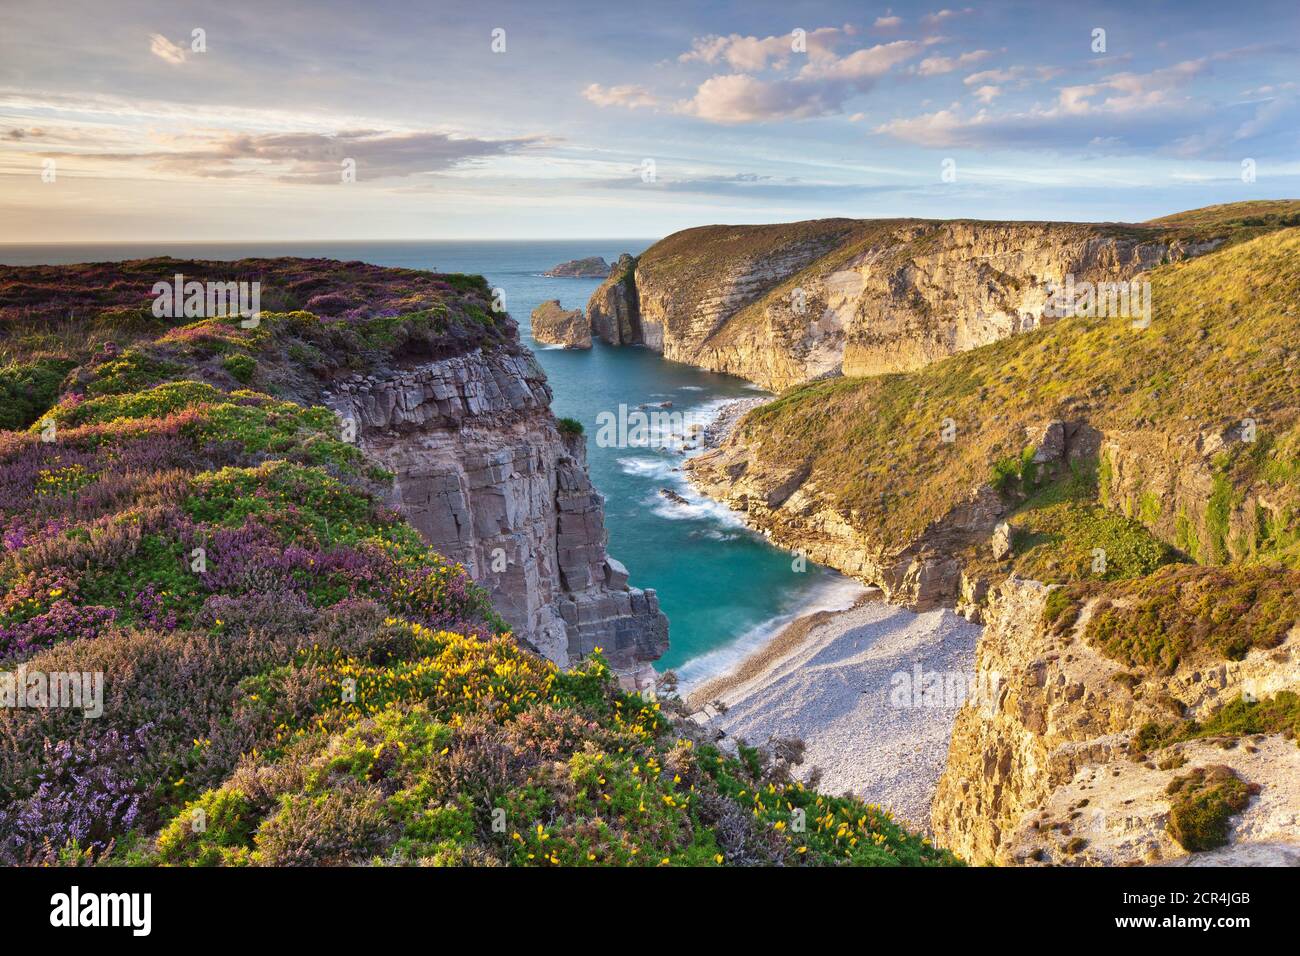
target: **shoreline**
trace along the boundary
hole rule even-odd
[[[732,671],[709,682],[686,699],[698,708],[692,718],[724,740],[760,747],[778,739],[799,739],[805,746],[804,759],[794,775],[805,782],[818,771],[823,792],[849,794],[892,811],[908,828],[932,835],[930,814],[939,779],[945,769],[956,716],[966,697],[932,697],[930,688],[946,686],[955,678],[964,687],[975,678],[975,650],[983,630],[946,608],[917,613],[875,598],[838,612],[818,611],[795,620]]]
[[[692,689],[683,699],[692,711],[698,711],[716,700],[722,699],[758,679],[805,644],[813,630],[834,620],[837,616],[881,600],[882,596],[877,589],[868,589],[866,594],[844,609],[820,609],[799,615],[776,630],[729,670],[709,678]]]
[[[826,793],[848,793],[893,811],[909,828],[931,835],[930,810],[947,757],[954,724],[962,701],[932,701],[911,693],[912,685],[933,675],[969,679],[975,676],[975,648],[984,629],[945,608],[918,613],[886,602],[881,591],[844,576],[862,589],[848,608],[804,610],[775,629],[727,669],[695,684],[684,682],[682,696],[693,719],[718,735],[720,742],[740,741],[758,747],[778,738],[797,738],[805,744],[804,760],[794,774],[805,782],[816,772]],[[713,449],[728,439],[743,416],[769,399],[744,399],[724,405],[702,436],[701,450]],[[709,497],[691,482],[697,493]]]

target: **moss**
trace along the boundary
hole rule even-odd
[[[1199,560],[1201,556],[1201,548],[1198,534],[1184,507],[1180,506],[1176,519],[1175,532],[1175,543],[1178,548],[1194,560]]]
[[[1138,517],[1141,522],[1149,527],[1154,525],[1159,521],[1162,511],[1162,503],[1158,495],[1151,492],[1144,491],[1140,493]]]
[[[1171,836],[1188,851],[1203,851],[1217,848],[1227,844],[1231,817],[1247,808],[1252,792],[1257,792],[1227,766],[1213,765],[1195,770],[1170,782],[1166,792],[1172,798],[1167,829]]]
[[[1224,737],[1233,738],[1259,734],[1279,734],[1300,743],[1300,694],[1290,691],[1282,691],[1271,697],[1258,700],[1240,698],[1229,702],[1203,722],[1194,719],[1166,724],[1148,723],[1139,730],[1134,739],[1135,750],[1143,753],[1161,749],[1173,744],[1195,739]]]

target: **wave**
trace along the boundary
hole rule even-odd
[[[714,678],[726,675],[737,668],[749,657],[778,635],[785,627],[798,618],[820,611],[842,611],[848,609],[870,591],[860,583],[835,572],[826,571],[822,580],[800,595],[791,609],[762,622],[746,631],[729,643],[690,659],[674,670],[678,678],[679,694],[684,698],[696,687]]]

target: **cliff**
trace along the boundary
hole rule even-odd
[[[80,388],[125,387],[183,377],[230,389],[250,385],[304,404],[324,403],[353,425],[360,448],[396,476],[385,497],[442,553],[463,565],[485,587],[518,638],[563,666],[601,646],[614,667],[634,678],[667,648],[667,623],[653,592],[629,587],[625,569],[606,555],[602,499],[587,480],[584,439],[559,433],[544,373],[519,342],[517,325],[508,315],[491,313],[487,285],[478,277],[448,276],[318,260],[277,259],[230,263],[154,260],[68,269],[49,267],[7,270],[11,288],[24,298],[6,309],[5,317],[29,316],[46,305],[85,311],[93,338],[112,337],[116,358],[90,355],[73,376]],[[153,280],[180,273],[189,281],[242,279],[261,282],[262,307],[295,317],[274,334],[258,326],[237,342],[213,324],[185,333],[203,346],[183,352],[174,332],[158,341],[134,310],[150,300]],[[107,386],[93,382],[91,369],[115,371],[130,380]],[[106,286],[120,302],[103,302]],[[317,313],[330,323],[310,324]]]
[[[494,606],[518,636],[563,667],[601,647],[614,667],[634,673],[662,655],[668,644],[668,624],[653,592],[629,587],[627,570],[605,552],[604,501],[587,476],[584,437],[560,434],[549,408],[550,394],[543,371],[529,355],[504,349],[470,354],[338,382],[322,397],[342,418],[355,420],[360,448],[395,476],[388,499],[438,552],[464,565],[474,580],[487,589]]]
[[[918,609],[948,604],[987,624],[976,654],[979,676],[1000,678],[998,696],[966,703],[959,715],[931,817],[937,841],[975,863],[1121,864],[1189,860],[1290,864],[1300,857],[1293,827],[1300,805],[1296,781],[1300,567],[1300,353],[1296,349],[1300,230],[1230,209],[1186,214],[1199,228],[1235,230],[1217,248],[1150,268],[1151,323],[1137,328],[1127,317],[1067,317],[900,372],[809,381],[748,414],[721,446],[687,463],[700,488],[737,509],[774,541],[882,588],[889,599]]]
[[[1052,622],[1047,586],[1012,578],[997,590],[977,652],[977,673],[998,679],[998,695],[967,703],[959,713],[931,815],[937,841],[973,862],[1058,865],[1123,865],[1176,862],[1194,851],[1212,850],[1215,863],[1293,863],[1300,858],[1300,838],[1293,824],[1300,806],[1300,752],[1295,735],[1294,689],[1300,685],[1300,627],[1295,593],[1300,575],[1290,571],[1277,582],[1291,592],[1285,607],[1259,619],[1269,636],[1230,653],[1192,641],[1199,613],[1177,601],[1208,584],[1224,590],[1250,576],[1192,568],[1163,571],[1159,579],[1175,586],[1145,605],[1165,617],[1187,644],[1171,667],[1098,645],[1108,601],[1143,602],[1132,587],[1112,586],[1090,596]],[[1244,809],[1224,816],[1222,841],[1197,842],[1171,824],[1177,817],[1177,780],[1208,768],[1227,768],[1253,792]],[[1280,703],[1293,711],[1281,721],[1264,716]]]
[[[1286,217],[1253,221],[1238,208],[1238,218],[1220,215],[1169,219],[1143,224],[830,219],[766,226],[707,226],[675,233],[650,247],[635,260],[631,280],[620,280],[618,303],[609,303],[612,286],[597,293],[588,309],[595,334],[613,344],[644,344],[670,359],[744,377],[773,391],[836,373],[851,376],[913,370],[944,357],[1056,321],[1048,288],[1054,284],[1127,281],[1161,263],[1176,262],[1284,223]],[[609,333],[610,315],[638,316],[640,330],[630,323],[617,335]]]
[[[721,447],[690,461],[686,467],[703,491],[728,502],[779,543],[883,588],[892,600],[923,608],[976,596],[1012,570],[1051,581],[1090,575],[1091,549],[1106,549],[1112,573],[1144,574],[1176,551],[1195,561],[1300,560],[1295,537],[1300,492],[1291,476],[1300,410],[1295,384],[1294,262],[1300,257],[1300,230],[1288,229],[1151,271],[1153,318],[1149,329],[1134,329],[1126,319],[1078,317],[953,356],[910,373],[819,381],[797,388],[749,414]],[[993,556],[988,541],[1004,520],[1020,540],[1013,557]]]
[[[634,277],[636,260],[628,254],[623,254],[612,268],[606,279],[590,298],[587,308],[587,317],[593,335],[609,345],[645,344],[645,340],[640,321],[640,314]]]

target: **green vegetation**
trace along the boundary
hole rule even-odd
[[[1163,748],[1173,744],[1193,739],[1222,737],[1235,738],[1258,734],[1280,734],[1300,744],[1300,695],[1290,691],[1282,691],[1271,697],[1259,700],[1237,699],[1225,705],[1203,722],[1194,719],[1164,724],[1152,722],[1142,726],[1135,738],[1135,748],[1142,753]]]
[[[1072,462],[1068,474],[1036,490],[1009,515],[1015,551],[1013,572],[1018,576],[1050,583],[1069,583],[1090,580],[1116,580],[1144,576],[1176,558],[1172,548],[1156,539],[1144,524],[1101,507],[1097,502],[1097,463],[1093,461]],[[1032,489],[1035,482],[1017,478],[1018,487]],[[1063,601],[1055,595],[1048,600]]]
[[[1173,227],[1187,227],[1225,231],[1272,229],[1300,226],[1300,200],[1256,200],[1209,206],[1151,220],[1149,224]]]
[[[582,435],[585,429],[579,420],[568,417],[559,418],[557,425],[560,432],[567,435]]]
[[[829,504],[853,515],[855,524],[888,546],[902,546],[952,509],[971,488],[995,480],[1005,491],[1021,490],[1025,429],[1053,418],[1078,420],[1077,404],[1086,398],[1088,424],[1102,432],[1150,437],[1152,448],[1162,447],[1163,436],[1183,434],[1207,422],[1227,430],[1256,408],[1261,441],[1227,456],[1205,533],[1185,510],[1177,516],[1179,548],[1209,562],[1213,554],[1237,558],[1227,530],[1232,512],[1251,490],[1267,499],[1271,510],[1252,544],[1251,560],[1274,560],[1300,567],[1296,517],[1300,509],[1300,403],[1296,402],[1294,306],[1300,299],[1300,229],[1291,228],[1152,271],[1152,327],[1137,331],[1125,320],[1072,318],[934,363],[915,372],[819,381],[795,388],[745,417],[739,435],[763,461],[789,468],[808,466]],[[1097,494],[1102,506],[1119,507],[1113,463],[1103,456],[1098,465]],[[1134,496],[1138,519],[1167,512],[1148,494]],[[943,442],[939,431],[947,418],[956,424],[956,442]],[[884,506],[881,492],[908,500],[906,509]]]
[[[1227,843],[1231,817],[1246,808],[1252,795],[1259,791],[1245,782],[1231,769],[1221,764],[1196,769],[1171,781],[1165,793],[1172,797],[1168,830],[1170,835],[1188,851],[1201,851],[1214,849]]]
[[[257,366],[256,359],[245,353],[236,353],[226,356],[222,361],[222,366],[239,382],[245,384],[249,383]]]
[[[75,363],[66,359],[46,358],[28,362],[12,361],[0,367],[0,429],[21,430],[33,424],[57,399],[62,382]]]
[[[1134,667],[1148,667],[1163,673],[1173,672],[1183,661],[1241,659],[1251,648],[1275,648],[1300,620],[1300,572],[1267,565],[1238,565],[1213,568],[1172,564],[1158,569],[1146,577],[1105,583],[1087,582],[1070,586],[1050,595],[1044,621],[1058,629],[1074,622],[1084,601],[1097,601],[1083,637],[1108,656]]]

